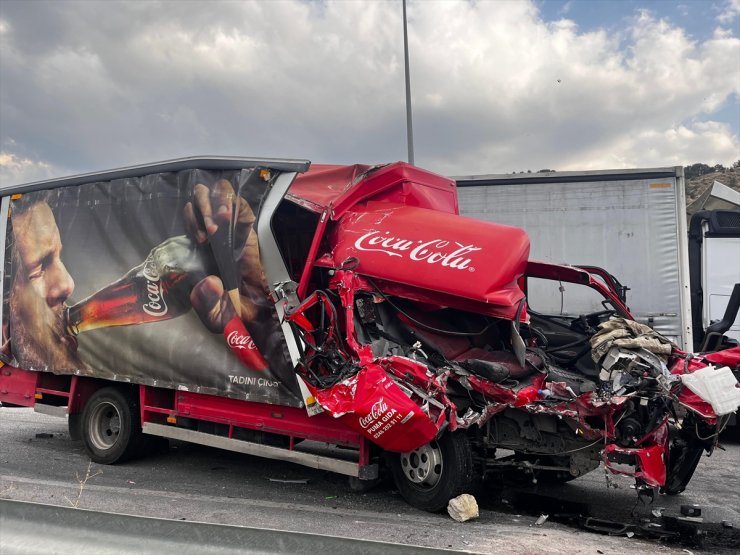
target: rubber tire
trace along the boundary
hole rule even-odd
[[[660,488],[660,493],[672,496],[680,494],[685,490],[693,475],[705,451],[701,444],[695,444],[682,438],[676,438],[671,441],[669,445],[669,449],[666,455],[667,460],[666,467],[666,484]]]
[[[83,443],[87,453],[92,461],[99,464],[112,464],[126,461],[140,454],[144,443],[144,437],[141,431],[140,416],[137,396],[131,392],[112,387],[106,387],[95,392],[88,401],[83,412],[81,431]],[[102,448],[96,445],[93,438],[95,426],[100,424],[93,421],[103,408],[106,404],[119,413],[119,429],[117,437],[110,447]]]
[[[442,462],[442,470],[439,480],[434,486],[428,487],[420,486],[409,480],[402,469],[400,455],[396,453],[391,454],[390,465],[395,484],[403,498],[413,507],[430,512],[436,512],[446,508],[449,500],[464,493],[468,493],[472,490],[474,478],[473,473],[473,464],[471,448],[467,436],[460,432],[445,432],[437,441],[440,450]]]

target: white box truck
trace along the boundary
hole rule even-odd
[[[682,166],[660,168],[571,172],[549,172],[455,177],[459,190],[460,213],[468,216],[524,228],[531,238],[532,258],[550,262],[602,267],[630,288],[627,304],[638,321],[649,325],[688,351],[701,350],[708,326],[723,319],[734,285],[740,282],[740,214],[735,191],[721,185],[722,196],[710,191],[709,198],[721,198],[723,211],[703,211],[701,221],[697,221],[691,248],[686,216],[685,183]],[[731,339],[740,340],[740,322],[736,321],[723,335]],[[574,294],[568,291],[551,297],[548,309],[557,311],[562,304],[562,295]]]
[[[628,306],[638,321],[649,325],[687,350],[692,350],[693,343],[689,277],[684,175],[681,166],[649,169],[535,173],[504,175],[484,175],[456,177],[461,213],[468,216],[524,228],[531,238],[532,258],[549,262],[604,267],[630,288]],[[552,297],[550,310],[557,309],[562,299]]]

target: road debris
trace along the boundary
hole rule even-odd
[[[700,517],[702,512],[700,505],[681,505],[680,511],[683,516],[692,517]]]
[[[306,479],[284,479],[272,478],[268,478],[269,482],[288,484],[308,484],[310,480]]]
[[[469,494],[463,494],[450,500],[448,504],[447,511],[451,518],[458,522],[462,522],[479,517],[479,511],[476,498]]]
[[[543,514],[538,517],[539,518],[535,521],[535,525],[538,526],[540,526],[546,522],[549,517],[549,515]]]

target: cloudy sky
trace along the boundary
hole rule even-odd
[[[401,0],[157,1],[97,2],[1,0],[0,5],[0,186],[198,154],[307,158],[317,163],[387,162],[407,159]],[[740,0],[408,0],[409,40],[416,164],[446,175],[461,175],[543,169],[574,170],[681,165],[697,162],[730,165],[740,157]]]

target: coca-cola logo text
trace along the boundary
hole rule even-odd
[[[375,421],[380,418],[383,413],[387,410],[387,405],[383,398],[381,398],[376,402],[374,403],[369,414],[364,417],[359,418],[359,423],[361,427],[366,429]]]
[[[471,259],[468,254],[482,249],[473,245],[466,245],[453,241],[442,239],[434,239],[427,241],[419,240],[415,241],[390,235],[390,232],[381,233],[380,231],[374,230],[365,234],[356,240],[354,245],[357,250],[371,252],[381,252],[393,257],[402,257],[405,253],[411,261],[424,261],[430,264],[438,264],[442,266],[460,270],[470,269]]]
[[[149,315],[155,317],[162,317],[168,312],[168,308],[164,299],[164,295],[160,279],[159,273],[154,270],[146,264],[142,273],[146,280],[146,293],[148,301],[142,305],[142,309]]]
[[[255,350],[256,347],[251,336],[240,335],[236,330],[231,332],[227,336],[227,342],[230,347],[234,349],[244,349]]]

